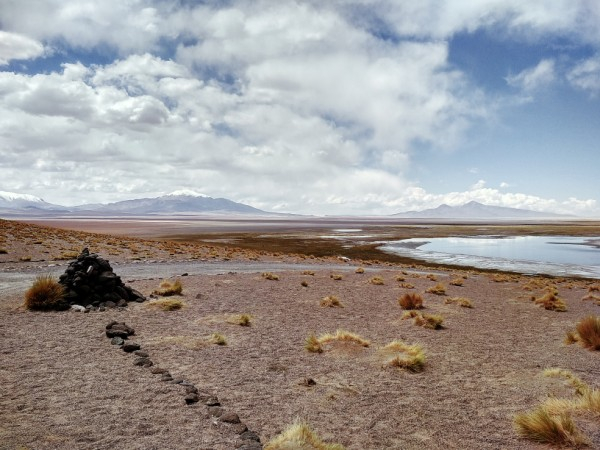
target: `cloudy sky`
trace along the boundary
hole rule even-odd
[[[593,0],[390,0],[204,1],[182,0],[1,0],[0,5],[0,190],[42,196],[47,202],[69,205],[159,196],[179,189],[190,189],[214,197],[224,197],[270,211],[322,214],[386,214],[477,200],[489,204],[600,217],[600,2]]]

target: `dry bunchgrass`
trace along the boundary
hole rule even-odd
[[[342,329],[338,329],[335,333],[326,333],[317,338],[321,345],[327,344],[332,342],[336,342],[356,344],[363,347],[370,347],[370,342],[357,334]]]
[[[550,291],[541,297],[537,298],[533,297],[534,303],[543,306],[545,310],[550,310],[554,311],[561,312],[567,311],[567,306],[565,302],[557,295],[555,291]]]
[[[334,295],[330,295],[332,296],[327,296],[323,298],[320,302],[320,305],[324,307],[344,307],[344,306],[340,301],[338,297]]]
[[[339,281],[343,279],[343,276],[340,274],[332,274],[331,273],[330,278],[334,280]]]
[[[66,309],[68,306],[64,300],[65,292],[64,287],[50,275],[38,275],[33,284],[25,294],[25,300],[24,304],[27,309],[43,311],[54,310],[59,310]]]
[[[361,274],[365,273],[365,269],[361,267],[359,267],[355,270],[355,273],[360,274]]]
[[[600,316],[588,316],[583,319],[576,325],[577,339],[583,347],[592,350],[600,350]]]
[[[449,297],[451,298],[446,298],[444,302],[446,304],[456,304],[462,307],[469,308],[473,308],[473,305],[470,299],[463,297]]]
[[[437,283],[436,285],[427,289],[426,292],[431,293],[437,295],[444,295],[446,294],[446,290],[445,286],[441,283]]]
[[[266,450],[343,450],[346,448],[339,444],[326,443],[304,422],[297,422],[287,428],[280,434],[276,436],[268,442],[264,448]]]
[[[225,336],[223,334],[215,332],[210,335],[209,342],[213,344],[223,346],[227,345],[227,341]]]
[[[182,291],[183,287],[180,280],[176,279],[173,283],[167,280],[163,281],[160,285],[160,288],[154,291],[153,290],[153,294],[165,297],[167,296],[182,295]]]
[[[401,275],[399,275],[395,277],[395,281],[399,282],[400,283],[405,282],[406,279],[405,276]]]
[[[303,275],[314,276],[315,274],[315,272],[310,270],[306,270],[302,272]]]
[[[588,286],[588,292],[592,292],[597,291],[595,292],[600,292],[600,284],[595,284]]]
[[[408,310],[419,309],[423,308],[423,298],[420,294],[416,293],[404,293],[398,300],[399,304],[402,309]]]
[[[227,321],[229,323],[247,327],[251,326],[252,315],[248,314],[238,314],[240,315],[235,315],[230,317]]]
[[[544,406],[540,406],[529,412],[517,414],[514,418],[514,425],[519,435],[525,438],[538,442],[561,446],[576,446],[587,445],[588,441],[584,435],[578,430],[569,413],[552,415]]]
[[[403,320],[407,319],[414,318],[414,324],[422,327],[436,330],[443,328],[443,323],[444,319],[441,315],[437,315],[427,314],[421,313],[414,310],[409,310],[404,313],[402,317]]]
[[[463,286],[464,282],[463,278],[455,278],[449,282],[450,285],[457,286]]]
[[[379,352],[385,359],[384,365],[386,366],[402,368],[412,372],[421,372],[424,368],[426,357],[423,349],[419,344],[410,345],[399,340],[395,340],[380,349]]]
[[[181,309],[186,305],[183,301],[176,299],[154,299],[156,300],[151,300],[146,303],[146,306],[150,308],[155,308],[159,309],[163,311],[172,311]]]
[[[261,275],[263,279],[277,281],[279,280],[279,276],[270,272],[265,272]]]
[[[375,276],[369,279],[369,283],[375,285],[384,285],[384,280],[382,277],[378,276]]]
[[[437,281],[437,276],[434,274],[429,273],[429,274],[426,275],[426,278],[432,281]]]
[[[305,341],[305,349],[310,352],[315,353],[321,353],[324,351],[323,347],[321,343],[314,333],[311,333],[307,339]]]
[[[509,275],[505,274],[495,274],[493,275],[492,275],[491,279],[495,282],[501,283],[502,282],[508,282],[513,281],[514,278]]]
[[[400,287],[406,289],[414,289],[415,287],[412,283],[406,282],[398,284]]]
[[[595,301],[599,306],[600,304],[600,295],[598,295],[591,293],[589,293],[582,297],[583,302],[584,301]]]

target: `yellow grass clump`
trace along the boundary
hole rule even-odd
[[[264,279],[269,280],[277,281],[279,280],[279,276],[270,272],[265,272],[261,275]]]
[[[322,353],[324,349],[323,348],[321,343],[314,333],[313,332],[305,341],[305,349],[310,352],[313,353]]]
[[[554,311],[561,312],[567,311],[567,305],[554,291],[550,291],[538,299],[534,297],[534,303],[543,306],[545,310],[550,310]]]
[[[330,277],[331,278],[334,280],[338,281],[343,279],[343,276],[340,274],[331,274]]]
[[[210,334],[210,338],[209,341],[215,345],[219,345],[223,346],[228,344],[227,343],[225,336],[219,333],[215,333]]]
[[[252,316],[249,314],[238,314],[240,315],[235,315],[230,317],[227,321],[229,323],[247,327],[251,325]]]
[[[577,341],[585,348],[596,351],[600,349],[600,316],[588,316],[581,320],[576,326],[576,335],[571,333],[573,339]]]
[[[333,295],[329,296],[327,296],[322,299],[320,303],[321,306],[326,307],[344,307],[337,296]]]
[[[369,279],[369,283],[375,285],[384,285],[384,280],[382,277],[378,276],[375,276]]]
[[[450,285],[457,286],[463,286],[464,282],[463,278],[455,278],[449,282]]]
[[[370,343],[368,340],[364,339],[357,334],[345,330],[339,329],[334,333],[326,333],[320,336],[318,339],[321,344],[326,344],[332,342],[344,342],[357,344],[363,347],[369,347]]]
[[[365,269],[361,267],[358,267],[355,271],[355,273],[359,274],[363,274],[365,271]]]
[[[423,314],[414,310],[410,310],[403,313],[402,320],[414,318],[414,324],[418,326],[435,330],[443,328],[443,324],[444,318],[440,315]]]
[[[578,430],[569,413],[553,415],[543,406],[540,406],[529,412],[517,414],[514,418],[514,424],[518,434],[525,438],[538,442],[561,446],[575,446],[586,445],[588,442],[584,435]]]
[[[25,300],[24,304],[27,309],[43,311],[44,310],[63,310],[69,307],[64,299],[65,293],[64,287],[50,275],[41,275],[37,276],[32,286],[27,291],[25,295]]]
[[[431,274],[431,273],[426,275],[426,278],[432,281],[437,281],[437,276],[435,274]]]
[[[409,289],[414,289],[415,287],[412,283],[404,282],[405,283],[401,283],[398,285],[402,288]]]
[[[314,276],[315,274],[315,272],[310,270],[306,270],[301,273],[304,275]]]
[[[447,304],[457,304],[462,307],[469,308],[473,308],[473,305],[470,299],[463,297],[451,297],[446,299],[445,299],[444,303]]]
[[[147,307],[152,308],[156,308],[165,311],[172,311],[181,309],[186,305],[183,301],[176,299],[155,299],[157,300],[152,300],[146,303]]]
[[[446,291],[445,286],[441,283],[437,283],[436,285],[427,289],[426,292],[431,293],[437,295],[445,295]]]
[[[418,344],[410,345],[398,340],[394,340],[379,350],[380,353],[386,357],[385,364],[386,366],[402,368],[412,372],[421,372],[424,368],[426,357],[422,347]]]
[[[154,291],[153,290],[153,294],[165,297],[167,296],[182,295],[182,290],[183,288],[180,280],[176,279],[173,283],[167,280],[163,281],[160,285],[160,288]]]
[[[299,421],[288,427],[281,433],[268,442],[264,448],[266,450],[345,450],[345,447],[339,444],[326,443],[304,422]]]
[[[402,309],[408,310],[419,309],[423,308],[423,299],[421,295],[416,293],[404,293],[398,300],[399,304]]]

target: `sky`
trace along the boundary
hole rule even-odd
[[[216,198],[223,197],[269,211],[323,215],[380,215],[478,201],[486,204],[596,217],[600,214],[600,3],[595,0],[334,0],[204,1],[182,0],[1,0],[0,5],[0,190],[39,196],[48,202],[67,206],[159,196],[184,188]]]

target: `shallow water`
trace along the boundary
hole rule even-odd
[[[380,248],[385,251],[437,263],[462,265],[490,269],[508,270],[530,274],[543,274],[565,276],[582,276],[600,278],[600,237],[527,236],[502,237],[498,236],[479,236],[477,237],[457,237],[422,239],[418,238],[386,242]]]

